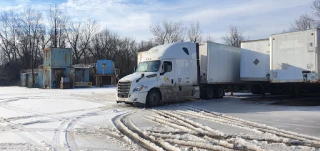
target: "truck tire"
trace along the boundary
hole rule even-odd
[[[262,90],[261,86],[257,84],[253,84],[255,85],[252,85],[251,89],[251,93],[254,94],[261,94]]]
[[[205,95],[205,99],[208,100],[215,98],[214,97],[214,90],[211,86],[207,86],[209,87],[206,87],[206,89],[205,93],[206,91]]]
[[[206,87],[200,87],[200,99],[205,100],[206,98]]]
[[[222,88],[216,88],[215,91],[215,98],[220,99],[218,98],[223,98],[224,94],[224,89]]]
[[[149,91],[147,95],[146,106],[146,107],[150,108],[151,107],[159,106],[161,100],[161,96],[159,91],[155,89],[153,89]]]

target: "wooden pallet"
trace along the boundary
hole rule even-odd
[[[89,86],[91,89],[92,86],[92,82],[74,82],[74,86]]]

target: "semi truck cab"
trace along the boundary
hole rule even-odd
[[[138,66],[135,72],[119,80],[117,88],[117,103],[121,102],[130,104],[143,105],[150,107],[156,106],[162,103],[178,101],[178,100],[192,98],[199,98],[198,73],[199,66],[198,57],[198,48],[197,44],[189,42],[176,43],[166,44],[154,47],[144,52],[139,52]]]

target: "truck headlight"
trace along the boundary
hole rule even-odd
[[[133,92],[137,91],[141,91],[143,89],[143,85],[139,86],[133,89]]]

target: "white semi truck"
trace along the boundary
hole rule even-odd
[[[241,48],[215,43],[200,43],[181,42],[175,43],[161,45],[154,47],[147,51],[138,53],[138,66],[135,73],[129,75],[119,80],[117,88],[117,103],[122,102],[132,104],[141,104],[150,107],[156,106],[162,103],[171,102],[193,98],[200,98],[204,99],[221,98],[224,96],[225,89],[229,89],[241,84],[240,79],[240,56]]]

